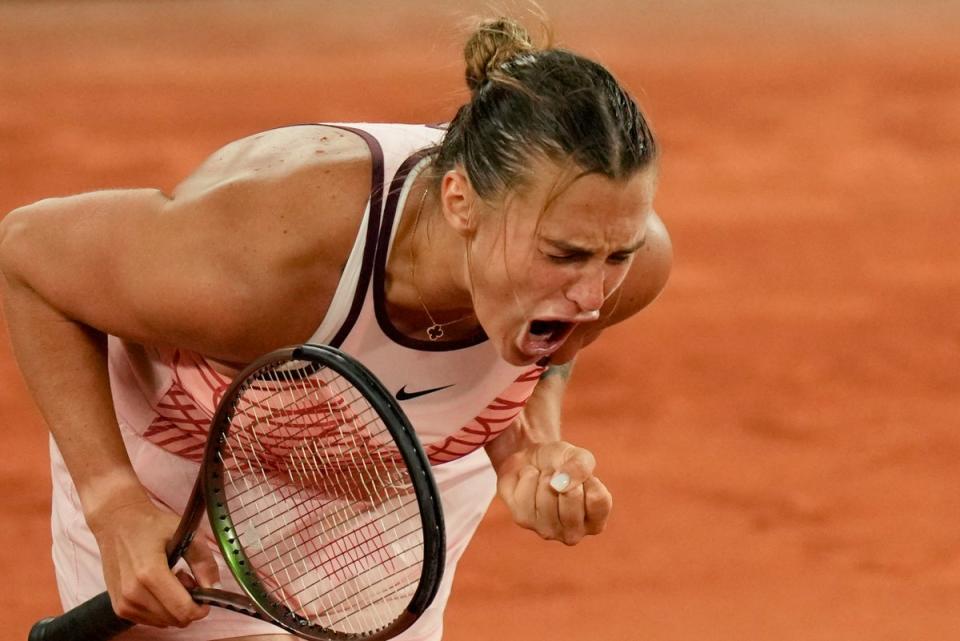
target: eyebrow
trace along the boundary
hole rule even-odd
[[[571,243],[561,240],[547,238],[543,238],[543,240],[557,249],[565,252],[579,254],[592,255],[596,253],[596,250]],[[629,254],[635,252],[646,243],[645,237],[631,245],[615,250],[610,254]]]

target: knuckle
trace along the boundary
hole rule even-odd
[[[558,538],[556,533],[553,528],[548,527],[540,525],[535,530],[540,537],[546,540],[554,540]]]
[[[182,628],[188,625],[197,618],[195,610],[196,610],[194,603],[191,601],[184,603],[179,603],[172,613],[176,627]]]
[[[113,601],[113,607],[114,611],[119,617],[130,620],[134,620],[136,618],[138,611],[132,604],[132,603],[125,599],[121,599]]]
[[[584,536],[583,532],[579,531],[565,533],[562,539],[563,543],[568,546],[573,546],[580,542]]]
[[[122,607],[129,608],[134,607],[139,591],[139,583],[126,581],[121,584],[119,592],[116,599],[114,599],[113,604],[115,608]]]
[[[188,626],[194,619],[194,617],[190,616],[179,615],[175,617],[175,626],[179,628],[184,628]]]
[[[524,528],[529,529],[535,529],[535,524],[534,520],[528,514],[521,512],[517,512],[519,513],[514,513],[513,517],[516,524]]]
[[[577,458],[567,463],[567,469],[569,469],[572,475],[574,475],[580,478],[584,478],[589,477],[593,470],[593,466],[587,461],[582,458]]]
[[[606,526],[606,521],[595,522],[590,524],[586,529],[586,533],[591,535],[595,535],[599,534],[603,532]]]
[[[153,579],[153,574],[150,568],[145,566],[142,566],[135,568],[133,576],[137,583],[146,586],[151,586]]]

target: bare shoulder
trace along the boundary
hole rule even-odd
[[[230,226],[251,225],[251,232],[274,231],[258,238],[264,240],[296,230],[295,238],[311,247],[315,242],[338,241],[337,232],[341,231],[339,223],[356,223],[369,194],[371,163],[367,146],[359,137],[343,130],[321,125],[301,125],[270,130],[232,142],[213,154],[172,193],[173,208],[200,208],[205,214],[225,217]],[[283,246],[290,247],[289,239]]]
[[[301,178],[317,179],[316,170],[328,170],[329,175],[352,165],[363,164],[368,155],[366,144],[357,136],[339,128],[322,125],[297,125],[277,128],[254,134],[229,143],[209,156],[173,193],[173,198],[183,198],[205,193],[239,183],[262,184],[279,181],[286,187],[291,187],[291,182]]]
[[[205,241],[234,311],[229,335],[235,338],[211,351],[227,355],[252,356],[280,345],[306,340],[320,323],[330,303],[359,228],[370,191],[371,156],[365,142],[353,133],[321,125],[304,125],[271,130],[233,142],[211,155],[193,174],[176,188],[166,209],[167,215],[181,220],[181,227]],[[205,319],[214,326],[222,326],[223,318]]]
[[[648,220],[647,229],[644,243],[639,249],[627,276],[619,289],[604,306],[601,315],[601,320],[604,328],[617,323],[635,314],[653,302],[665,287],[672,267],[673,256],[672,245],[668,231],[659,216],[653,213]]]
[[[216,152],[168,196],[155,189],[109,190],[43,200],[10,213],[0,228],[0,267],[6,277],[34,290],[66,316],[104,332],[142,343],[175,345],[229,361],[245,361],[275,347],[308,339],[323,319],[356,236],[370,194],[372,161],[366,143],[353,133],[323,126],[301,126],[273,130],[236,141]]]

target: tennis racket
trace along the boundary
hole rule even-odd
[[[202,526],[202,514],[206,511],[210,527],[199,534],[214,537],[243,594],[217,589],[192,589],[195,601],[233,610],[271,622],[303,638],[317,640],[377,641],[391,638],[408,628],[426,609],[437,592],[444,565],[445,541],[440,499],[427,458],[399,405],[373,374],[350,356],[328,346],[306,345],[278,350],[255,361],[237,376],[221,398],[211,424],[202,464],[186,511],[167,551],[172,568]],[[107,641],[135,624],[115,615],[106,591],[60,616],[39,621],[30,632],[29,641]]]

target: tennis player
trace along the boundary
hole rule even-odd
[[[315,342],[337,345],[363,362],[396,394],[434,465],[448,526],[448,565],[439,595],[428,613],[399,639],[437,640],[456,565],[496,490],[519,525],[570,545],[605,528],[612,496],[595,475],[592,453],[560,439],[560,403],[575,354],[608,327],[647,306],[663,288],[672,262],[668,235],[652,207],[657,178],[657,145],[637,105],[602,66],[565,50],[535,48],[521,26],[504,18],[480,25],[465,47],[466,78],[473,95],[445,128],[411,125],[306,125],[276,129],[231,143],[210,157],[169,195],[150,189],[103,191],[41,201],[10,213],[0,226],[0,262],[6,284],[5,311],[17,359],[52,433],[54,563],[63,606],[67,609],[108,588],[116,613],[139,623],[123,639],[287,639],[271,624],[192,602],[184,586],[232,581],[211,539],[198,537],[186,555],[187,567],[167,570],[164,553],[196,474],[207,424],[218,399],[238,367],[263,353],[288,344]]]

